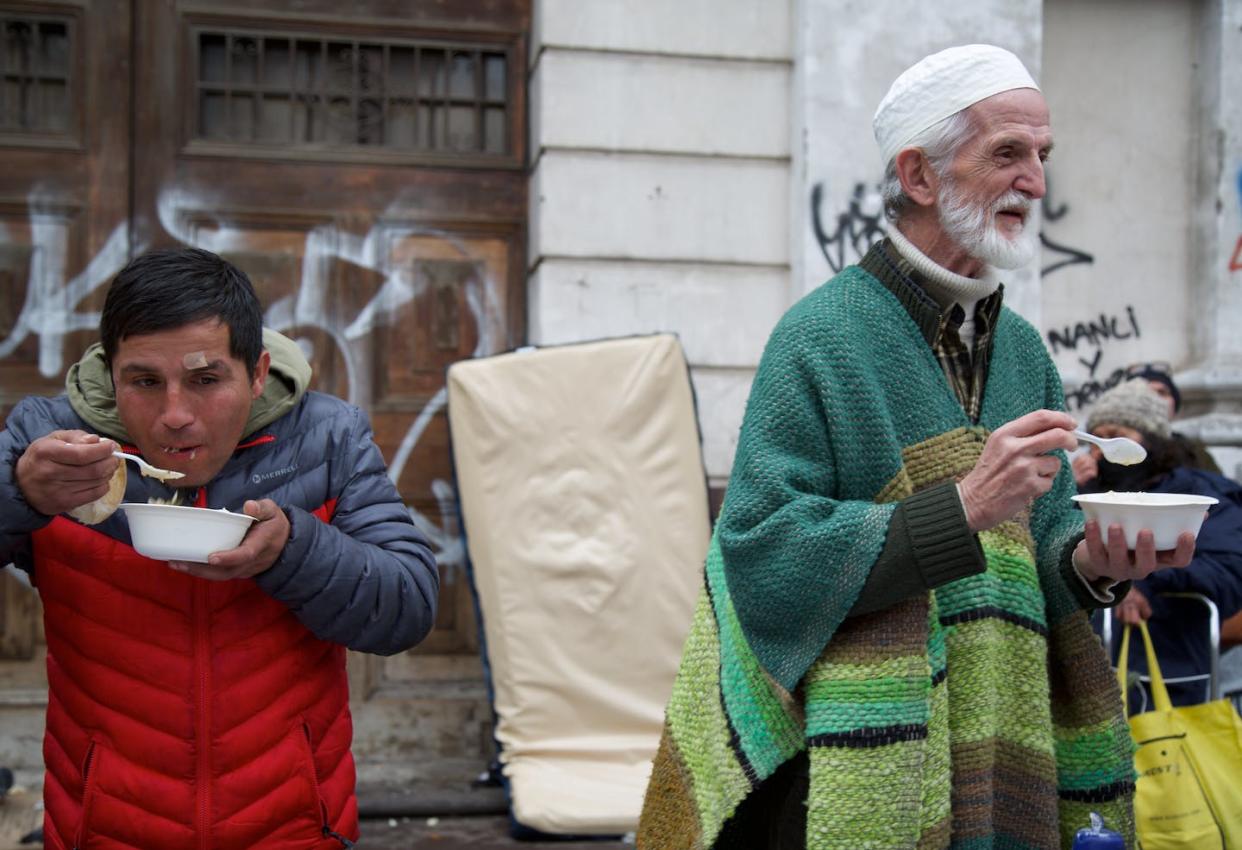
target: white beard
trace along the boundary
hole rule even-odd
[[[1024,226],[1015,237],[1009,238],[996,227],[996,216],[1002,210],[1020,209],[1028,212],[1032,203],[1028,197],[1012,189],[988,206],[979,205],[959,195],[953,182],[945,181],[938,194],[938,206],[941,224],[947,234],[972,257],[998,269],[1017,269],[1029,264],[1034,258],[1037,247],[1036,238]]]

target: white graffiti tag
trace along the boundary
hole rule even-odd
[[[35,336],[39,341],[38,369],[43,376],[51,378],[63,373],[64,336],[71,332],[98,328],[99,312],[77,310],[79,305],[93,292],[109,280],[124,264],[128,256],[128,229],[125,224],[117,225],[102,248],[79,274],[67,281],[65,272],[70,222],[64,209],[36,190],[28,197],[30,232],[30,258],[25,301],[10,333],[0,341],[0,359],[11,356],[28,337]]]
[[[396,242],[414,237],[436,244],[441,259],[446,251],[480,270],[466,281],[465,300],[477,327],[476,357],[496,353],[506,343],[498,285],[463,240],[448,232],[403,221],[396,205],[376,218],[380,223],[361,236],[328,222],[307,231],[301,249],[301,274],[296,293],[269,303],[264,317],[266,325],[280,331],[322,331],[344,360],[350,402],[366,408],[373,398],[370,361],[373,331],[393,324],[400,309],[415,299],[427,283],[415,279],[413,263],[394,261],[391,248]],[[80,273],[67,280],[66,268],[70,255],[70,213],[39,190],[29,195],[29,270],[24,304],[9,334],[0,339],[0,359],[12,356],[28,338],[39,339],[38,369],[50,379],[64,372],[63,351],[65,334],[98,328],[99,312],[79,309],[84,301],[119,271],[131,255],[129,226],[120,223]],[[170,189],[160,195],[157,214],[165,231],[184,244],[226,254],[247,249],[247,232],[212,214],[214,200]],[[436,478],[430,486],[439,516],[433,519],[410,507],[412,519],[429,539],[449,582],[465,560],[463,543],[456,529],[456,495],[451,482]],[[382,282],[367,303],[352,314],[344,314],[332,289],[333,263],[346,262],[379,274]],[[446,406],[446,392],[442,388],[425,404],[397,447],[388,472],[396,483],[431,421]],[[312,357],[313,341],[304,335],[295,341]],[[12,234],[0,228],[0,245],[18,243]],[[144,247],[134,246],[134,256]]]
[[[372,377],[368,355],[373,331],[393,324],[400,309],[420,295],[426,284],[414,277],[412,264],[393,262],[391,246],[410,237],[432,238],[441,249],[447,245],[462,260],[475,260],[464,242],[449,232],[401,221],[400,208],[393,207],[376,218],[383,223],[358,236],[331,223],[308,230],[302,247],[300,283],[296,293],[269,304],[264,322],[275,330],[314,329],[326,334],[343,358],[347,376],[349,402],[366,407],[373,398]],[[160,197],[159,214],[163,228],[183,243],[222,253],[245,248],[246,234],[222,218],[201,212],[215,207],[208,199],[168,190]],[[438,478],[430,483],[440,516],[437,523],[411,506],[411,518],[430,540],[439,563],[449,568],[464,566],[464,546],[455,529],[456,496],[452,483]],[[504,344],[505,336],[497,282],[485,274],[472,276],[466,283],[465,300],[477,326],[478,342],[471,356],[496,354]],[[342,314],[331,288],[333,262],[344,262],[378,273],[383,280],[376,292],[354,315]],[[410,457],[434,416],[444,408],[447,398],[443,388],[428,401],[410,426],[392,458],[388,476],[395,483],[399,480]],[[312,355],[313,341],[303,336],[296,341]],[[447,569],[446,581],[453,581],[455,570]]]

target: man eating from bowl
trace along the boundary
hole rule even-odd
[[[152,848],[340,848],[358,839],[345,648],[390,655],[413,646],[429,632],[435,618],[438,578],[434,558],[393,486],[362,410],[308,389],[310,367],[293,341],[263,329],[260,304],[245,274],[209,251],[182,249],[148,253],[121,269],[107,293],[97,343],[70,369],[62,397],[24,399],[11,413],[0,439],[0,556],[30,573],[44,605],[49,691],[45,741],[44,840],[49,848],[104,846]],[[183,477],[168,484],[128,474],[124,501],[177,500],[199,507],[243,512],[256,519],[239,545],[199,563],[151,561],[136,552],[109,488],[123,474],[111,452],[119,446]]]
[[[786,312],[767,343],[749,398],[727,492],[706,562],[706,587],[690,631],[637,832],[639,850],[686,848],[1067,847],[1093,808],[1133,841],[1131,744],[1114,679],[1084,610],[1108,605],[1125,589],[1113,583],[1190,562],[1194,536],[1184,534],[1173,552],[1156,553],[1149,529],[1129,552],[1120,527],[1083,526],[1064,452],[1076,446],[1057,373],[1037,330],[1002,305],[998,269],[1018,268],[1035,258],[1034,205],[1045,193],[1044,162],[1053,146],[1048,107],[1033,78],[1014,54],[990,45],[966,45],[925,57],[898,77],[875,113],[874,129],[886,175],[887,239]]]

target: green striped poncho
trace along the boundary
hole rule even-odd
[[[1069,555],[1082,530],[1067,462],[1048,493],[1017,517],[979,536],[988,569],[871,615],[846,618],[883,545],[896,501],[964,475],[973,467],[991,430],[1037,408],[1063,408],[1061,384],[1036,330],[1007,308],[1000,313],[979,424],[969,423],[921,332],[893,294],[864,270],[852,266],[794,306],[772,334],[754,382],[726,499],[706,563],[706,580],[673,692],[638,831],[641,850],[709,848],[743,799],[791,755],[809,750],[807,848],[1066,848],[1093,809],[1132,841],[1133,750],[1107,660],[1067,580]]]

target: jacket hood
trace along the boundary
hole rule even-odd
[[[294,341],[271,329],[263,328],[263,344],[272,359],[263,394],[252,403],[250,414],[243,432],[243,438],[267,426],[291,410],[305,394],[312,374],[310,365]],[[88,348],[79,361],[69,368],[66,378],[66,392],[74,411],[98,433],[128,444],[134,443],[122,424],[116,409],[114,385],[99,342]]]

